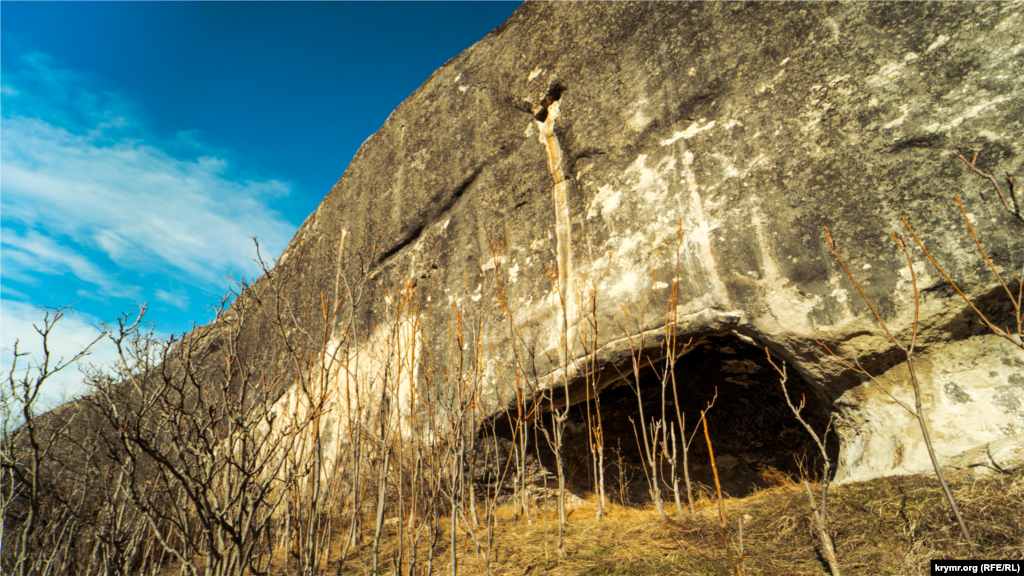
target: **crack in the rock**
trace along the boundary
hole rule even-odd
[[[458,186],[446,202],[425,219],[393,247],[382,253],[378,261],[378,266],[382,266],[406,248],[417,241],[427,227],[445,217],[454,207],[481,173],[486,163],[482,163],[475,168]]]
[[[539,122],[542,123],[546,122],[548,115],[548,111],[551,105],[560,100],[562,94],[565,90],[564,86],[556,83],[549,88],[548,92],[539,104],[540,108],[534,114],[535,119]]]

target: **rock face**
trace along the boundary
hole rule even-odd
[[[662,360],[666,333],[692,344],[678,361],[680,401],[691,417],[719,390],[709,424],[727,469],[739,479],[761,463],[782,464],[786,444],[806,440],[781,397],[777,375],[766,362],[764,347],[788,364],[791,395],[806,394],[810,419],[820,427],[835,417],[840,481],[930,470],[917,422],[872,384],[831,357],[820,340],[848,362],[859,362],[906,401],[912,398],[905,365],[825,242],[823,227],[829,227],[846,261],[894,336],[906,343],[913,327],[914,303],[909,265],[890,237],[905,216],[944,269],[1001,326],[1013,322],[1009,300],[976,248],[953,198],[959,196],[987,251],[1009,282],[1024,261],[1024,226],[1000,205],[992,188],[952,154],[957,145],[980,153],[979,165],[993,174],[1024,173],[1024,3],[689,3],[527,3],[496,30],[434,73],[362,147],[339,181],[298,232],[273,271],[288,318],[301,318],[300,311],[344,300],[327,331],[333,411],[357,389],[380,398],[379,374],[394,376],[384,396],[407,415],[423,411],[425,398],[449,396],[453,383],[471,380],[485,416],[500,416],[515,400],[517,375],[530,394],[567,387],[577,402],[591,378],[609,399],[605,407],[624,426],[637,398],[619,400],[634,351]],[[912,241],[910,251],[921,300],[916,366],[937,451],[944,459],[993,441],[1017,443],[1024,430],[1024,353],[990,332]],[[267,316],[247,316],[244,332],[285,366],[289,357]],[[323,425],[331,438],[344,418],[329,416]],[[282,398],[282,411],[296,399],[292,389]],[[463,377],[454,376],[462,348]],[[243,294],[236,309],[252,302]]]

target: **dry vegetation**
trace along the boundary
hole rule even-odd
[[[625,507],[615,503],[608,504],[600,521],[595,519],[596,497],[592,496],[570,512],[566,529],[564,558],[557,555],[557,513],[552,504],[535,513],[533,524],[515,517],[507,505],[497,508],[499,532],[489,573],[497,576],[534,574],[612,576],[733,574],[720,537],[715,500],[703,496],[695,502],[698,514],[661,518],[654,506]],[[930,559],[964,559],[973,557],[962,539],[936,480],[926,475],[890,477],[832,488],[831,525],[844,572],[853,574],[892,575],[928,575]],[[737,520],[743,515],[745,570],[746,575],[828,575],[828,564],[817,554],[804,489],[797,481],[775,471],[766,472],[775,485],[745,498],[726,499],[725,506],[733,528],[729,534],[734,552],[738,550]],[[1021,558],[1024,554],[1024,469],[1010,473],[978,478],[964,474],[951,485],[984,558]],[[460,530],[458,540],[466,574],[488,574],[482,559],[474,554],[471,536]],[[389,532],[382,546],[385,556],[395,552],[395,532]],[[369,566],[355,561],[342,574],[365,574]],[[447,548],[438,550],[439,560],[448,556]]]

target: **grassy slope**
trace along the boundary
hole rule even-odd
[[[695,575],[731,573],[722,541],[715,502],[702,498],[696,519],[687,515],[663,521],[651,506],[642,509],[612,504],[600,522],[594,520],[595,499],[591,497],[570,514],[561,557],[557,549],[557,517],[549,503],[546,517],[535,511],[533,523],[511,517],[511,509],[499,508],[491,573],[497,575],[553,574],[558,575]],[[904,476],[834,487],[830,494],[830,519],[843,574],[902,575],[929,574],[928,561],[934,558],[968,558],[968,550],[959,541],[959,532],[934,478],[927,476]],[[811,537],[806,494],[798,484],[781,481],[774,487],[745,498],[726,500],[733,557],[738,558],[737,519],[743,514],[746,575],[827,575],[827,566],[820,560]],[[963,474],[953,486],[966,520],[985,559],[1024,558],[1024,468],[1011,473],[978,478]],[[460,574],[487,574],[484,565],[468,535],[460,535]],[[344,574],[363,574],[369,571],[369,542],[347,561]],[[382,562],[390,573],[395,541],[393,528],[382,545]],[[439,545],[434,562],[434,574],[449,573],[447,546]],[[421,545],[419,564],[424,568],[426,553]],[[482,526],[475,531],[481,539],[486,531]]]

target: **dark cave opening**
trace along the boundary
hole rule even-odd
[[[784,475],[800,477],[802,466],[812,477],[822,474],[823,463],[816,445],[786,404],[777,373],[769,363],[763,348],[731,334],[708,336],[675,362],[676,390],[689,441],[688,464],[695,497],[702,491],[707,494],[714,492],[714,480],[705,436],[700,423],[701,413],[718,393],[714,405],[707,413],[707,425],[724,496],[741,497],[772,484]],[[596,424],[599,409],[603,428],[605,481],[608,496],[625,504],[641,504],[651,500],[640,419],[640,401],[650,434],[652,419],[662,418],[661,363],[654,362],[659,371],[648,367],[640,372],[639,401],[630,367],[618,367],[626,378],[599,392],[597,401],[581,402],[571,406],[565,424],[563,455],[568,488],[579,495],[596,491],[597,483],[590,448],[592,437],[587,428]],[[550,488],[557,487],[555,452],[540,427],[545,427],[553,440],[553,416],[549,410],[528,427],[528,482]],[[787,366],[789,395],[796,406],[806,397],[802,416],[820,435],[825,429],[831,413],[831,401],[814,391],[791,366]],[[515,460],[510,458],[513,434],[509,415],[496,417],[486,429],[483,446],[496,446],[502,464]],[[681,444],[674,395],[670,383],[665,389],[665,418],[677,428],[677,475],[685,507]],[[667,503],[673,500],[670,464],[664,460],[660,469],[662,497]],[[827,448],[833,463],[837,461],[839,445],[835,432],[829,433]],[[504,475],[513,477],[514,463]],[[782,358],[772,357],[781,368]]]

